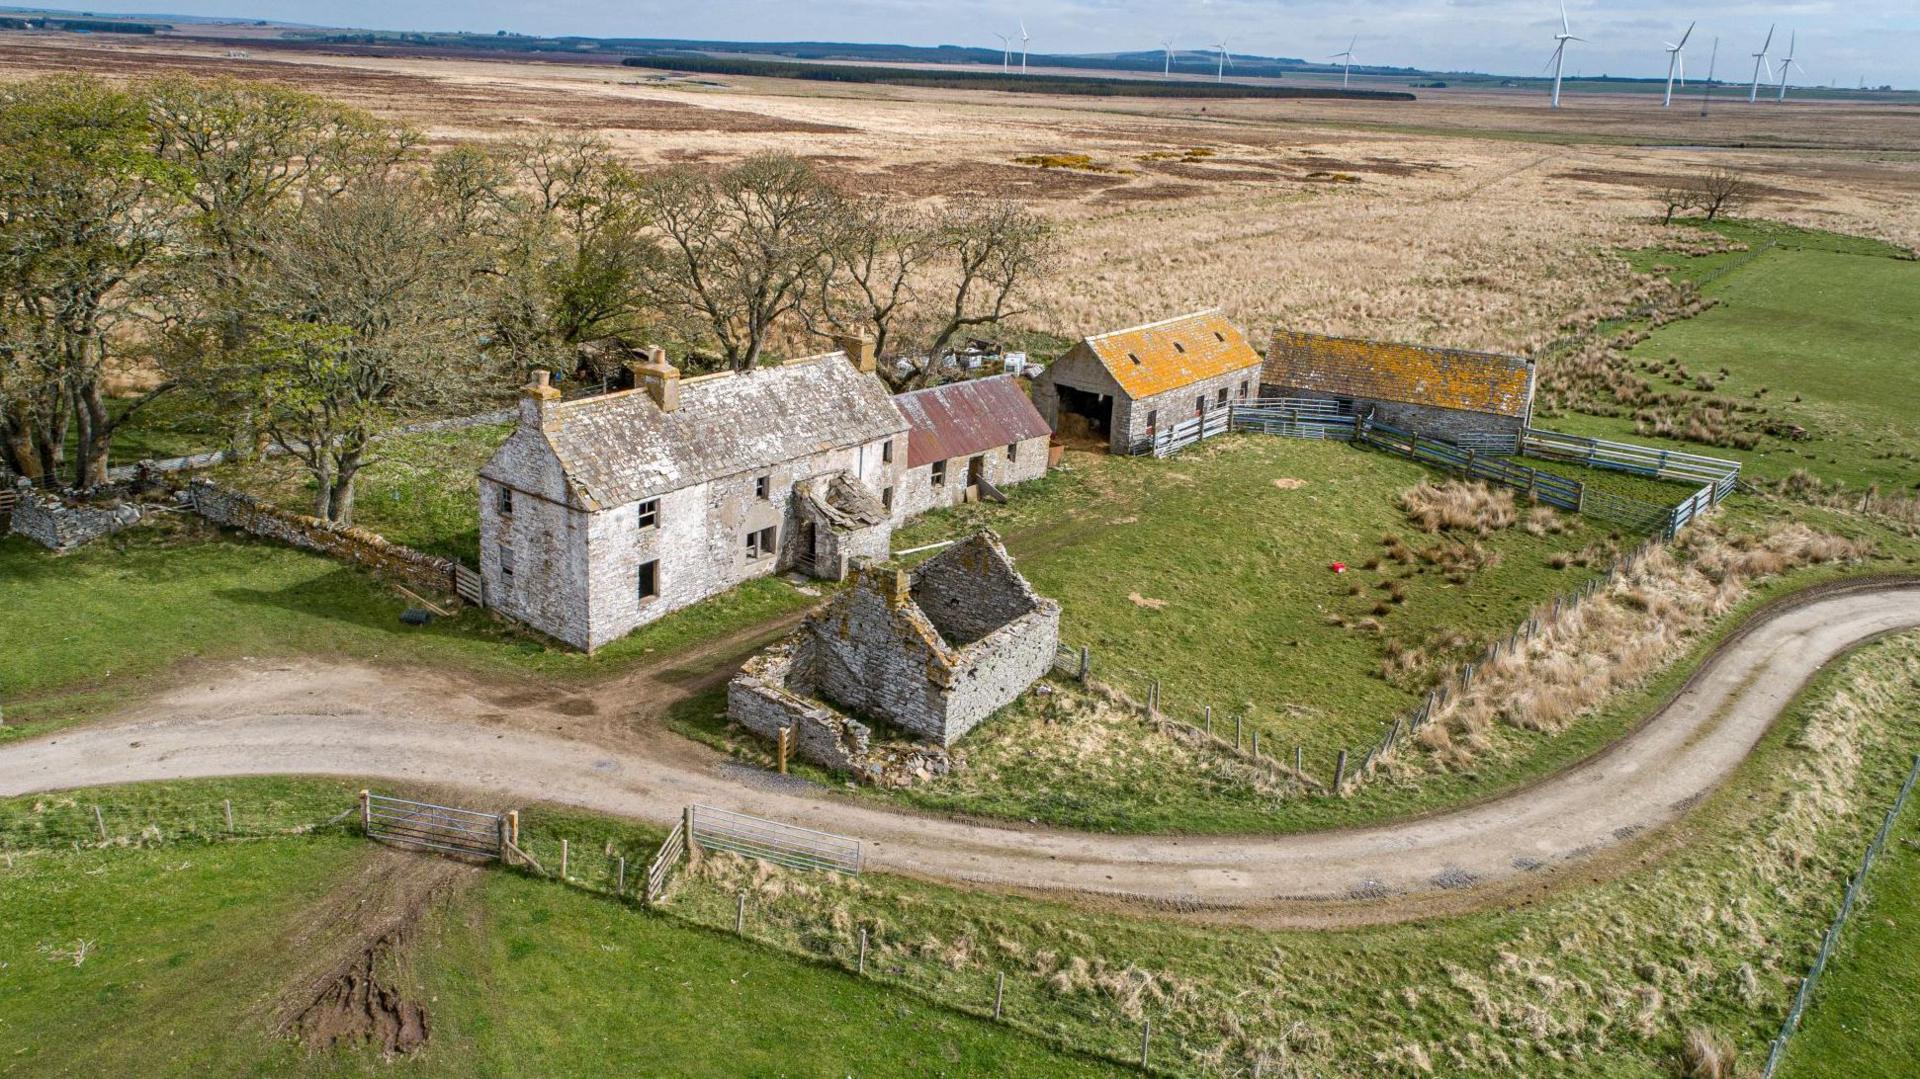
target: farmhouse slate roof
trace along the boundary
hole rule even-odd
[[[1085,338],[1081,344],[1093,353],[1131,399],[1139,400],[1242,369],[1260,366],[1261,358],[1238,329],[1218,309],[1208,309],[1157,322]]]
[[[1310,391],[1338,396],[1431,406],[1518,418],[1527,417],[1532,389],[1532,375],[1528,361],[1518,356],[1343,338],[1293,331],[1277,330],[1263,370],[1262,383],[1289,391]]]
[[[697,484],[899,434],[907,426],[878,378],[859,372],[840,351],[740,373],[727,373],[683,379],[676,410],[663,412],[643,388],[549,405],[541,428],[564,470],[570,490],[587,509],[609,508]]]
[[[917,468],[935,461],[967,456],[1025,440],[1049,436],[1050,428],[1011,374],[951,383],[896,395],[894,402],[908,423],[908,468]]]

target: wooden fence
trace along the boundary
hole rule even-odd
[[[1256,398],[1232,403],[1228,412],[1232,429],[1294,438],[1352,440],[1356,425],[1356,417],[1331,401],[1300,398]]]
[[[1370,419],[1362,419],[1356,429],[1355,441],[1463,475],[1523,491],[1533,500],[1576,512],[1582,511],[1584,487],[1581,483],[1543,470],[1516,464],[1497,454],[1488,454],[1462,448],[1449,442],[1427,437]]]

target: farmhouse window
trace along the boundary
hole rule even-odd
[[[503,487],[497,492],[497,511],[500,516],[510,516],[514,513],[513,494],[512,489]]]
[[[1217,405],[1223,407],[1227,405],[1229,400],[1229,393],[1228,389],[1224,387],[1218,390],[1217,399]]]
[[[1157,427],[1157,409],[1148,411],[1146,419],[1147,430],[1152,431]]]
[[[1248,398],[1250,388],[1249,381],[1244,380],[1239,384],[1238,395],[1243,400]]]
[[[943,487],[946,481],[947,463],[943,460],[934,462],[931,466],[931,483],[934,488]]]
[[[659,520],[659,499],[650,499],[638,503],[637,525],[638,529],[648,529],[657,527]]]
[[[891,463],[894,458],[894,444],[892,440],[887,440],[882,447],[881,458],[883,463]]]
[[[1009,463],[1014,463],[1018,461],[1019,444],[1016,442],[1008,444],[1007,449],[1007,459]]]
[[[883,506],[889,511],[893,509],[894,487],[886,487],[882,493],[882,498]]]
[[[745,542],[748,561],[753,561],[772,555],[776,549],[777,530],[774,526],[747,533]]]
[[[501,573],[503,577],[511,579],[514,574],[514,556],[512,548],[508,545],[502,544],[499,549]]]
[[[1194,411],[1197,413],[1204,413],[1206,408],[1206,396],[1203,394],[1196,396],[1195,403],[1195,407]]]
[[[771,479],[770,475],[764,475],[756,478],[755,483],[755,496],[762,500],[770,499]]]

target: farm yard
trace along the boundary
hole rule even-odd
[[[820,492],[821,528],[898,517],[880,551],[920,566],[989,529],[1060,618],[1053,672],[938,755],[866,711],[875,746],[910,765],[875,783],[729,721],[734,671],[870,579],[755,574],[587,652],[400,576],[219,527],[164,499],[137,524],[57,556],[0,534],[0,932],[1,1075],[150,1063],[155,1073],[418,1074],[622,1069],[673,1074],[903,1073],[1267,1075],[1756,1075],[1920,740],[1912,582],[1920,561],[1913,132],[1859,101],[1656,118],[1632,95],[1585,94],[1579,111],[1485,89],[1421,92],[1414,102],[1088,97],[805,82],[727,71],[692,81],[597,65],[262,46],[235,57],[194,39],[0,33],[0,77],[230,75],[298,86],[416,128],[407,167],[536,133],[591,133],[642,176],[678,164],[711,178],[758,152],[890,206],[976,206],[1003,195],[1055,243],[1013,310],[976,332],[1047,365],[1083,336],[1217,305],[1262,354],[1275,328],[1520,355],[1537,362],[1541,438],[1520,455],[1436,446],[1423,465],[1381,438],[1344,443],[1240,430],[1154,458],[1068,450],[1039,480],[979,477],[923,517]],[[1896,817],[1778,1075],[1897,1074],[1907,1056],[1916,809]],[[543,555],[497,527],[516,502],[476,479],[527,420],[377,437],[349,501],[354,525],[431,558],[529,579]],[[697,802],[846,834],[870,860],[852,876],[692,850],[655,902],[638,883],[684,805]],[[362,786],[448,805],[524,810],[519,864],[475,866],[368,843],[350,808]],[[686,356],[689,401],[750,378],[754,364],[837,348],[865,376],[871,355],[785,315],[744,365],[676,313],[618,325]],[[147,402],[114,433],[111,465],[234,446],[251,421],[206,382]],[[554,428],[596,377],[661,415],[682,408],[680,378],[629,366],[530,381],[518,408]],[[296,515],[332,497],[309,462],[285,452],[188,473]],[[1580,463],[1580,436],[1741,463],[1739,493]],[[1663,191],[1721,168],[1746,178],[1729,216],[1660,223]],[[1483,475],[1533,467],[1578,490],[1586,513],[1459,477],[1455,453]],[[519,369],[406,415],[433,421],[511,406]],[[116,365],[103,406],[117,420],[172,367]],[[1625,525],[1616,506],[1693,501],[1686,514]],[[276,329],[272,355],[325,355],[330,341]],[[566,497],[604,497],[605,474],[584,469]],[[64,431],[68,463],[85,456],[85,430]]]

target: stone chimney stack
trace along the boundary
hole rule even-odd
[[[644,389],[662,411],[671,412],[677,409],[679,401],[680,371],[667,362],[665,349],[656,346],[645,349],[645,361],[629,364],[636,388]]]
[[[885,600],[889,607],[898,608],[906,606],[911,601],[911,576],[907,570],[895,564],[883,564],[872,568],[869,572],[873,575],[874,583],[877,591]]]
[[[833,337],[834,344],[846,355],[860,373],[873,374],[877,372],[877,359],[873,340],[863,335],[846,335]]]
[[[538,423],[548,407],[561,398],[561,392],[550,383],[550,373],[546,370],[533,370],[531,374],[531,381],[521,388],[520,418],[524,422]]]

